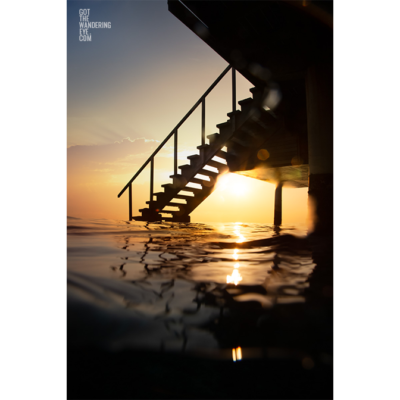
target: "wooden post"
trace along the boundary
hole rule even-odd
[[[275,195],[274,216],[274,225],[278,226],[281,225],[282,221],[282,182],[279,182],[276,187],[275,191]]]

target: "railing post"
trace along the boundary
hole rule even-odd
[[[236,72],[235,68],[232,67],[232,112],[235,113],[236,109],[236,77],[235,72]],[[233,132],[236,128],[236,116],[237,115],[233,114],[232,119],[233,125],[232,123],[233,128]]]
[[[177,175],[177,158],[178,140],[178,131],[177,128],[174,134],[174,175]]]
[[[202,139],[201,144],[204,145],[205,143],[205,98],[203,98],[202,103]]]
[[[150,202],[154,201],[153,200],[153,196],[154,182],[154,156],[151,160],[150,177]],[[149,206],[150,210],[152,207],[152,203],[150,203]]]
[[[132,184],[130,184],[129,187],[129,221],[133,220],[132,219]]]

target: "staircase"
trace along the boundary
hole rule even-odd
[[[207,136],[209,143],[205,144],[205,98],[232,67],[229,66],[192,108],[184,118],[164,140],[152,155],[118,195],[119,198],[129,187],[129,219],[140,221],[159,221],[190,222],[190,213],[198,207],[215,189],[219,177],[229,171],[227,160],[230,156],[230,163],[234,164],[235,152],[226,152],[226,146],[232,148],[239,147],[245,149],[263,140],[262,135],[258,135],[254,129],[246,129],[246,126],[256,123],[266,125],[260,117],[260,107],[262,92],[256,88],[250,89],[252,97],[238,102],[242,110],[236,110],[235,70],[232,68],[232,111],[226,115],[230,118],[217,126],[219,132]],[[197,148],[199,154],[194,154],[187,157],[191,163],[177,167],[177,143],[178,129],[199,104],[202,104],[202,143]],[[164,191],[153,194],[154,168],[154,157],[158,152],[173,135],[174,137],[174,174],[170,176],[173,182],[162,185]],[[132,182],[150,162],[151,167],[150,176],[150,200],[146,202],[149,206],[138,211],[142,214],[138,216],[132,216]],[[275,120],[271,115],[267,115],[267,119]]]

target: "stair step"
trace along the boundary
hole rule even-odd
[[[161,212],[153,210],[152,210],[148,208],[143,208],[138,210],[140,211],[138,212],[141,212],[143,217],[144,216],[148,215],[159,216],[157,215]]]
[[[181,199],[186,200],[194,199],[193,198],[193,196],[186,195],[180,194],[175,194],[173,198]]]
[[[229,140],[236,143],[237,143],[242,146],[246,148],[246,147],[250,147],[251,145],[252,144],[240,138],[236,137],[233,137]]]
[[[175,211],[162,210],[161,213],[164,214],[165,214],[165,213],[174,215],[175,214],[179,212]]]
[[[172,214],[173,216],[175,215],[180,216],[182,213],[182,211],[178,210],[180,211],[164,210],[163,210],[159,213],[166,214]]]
[[[257,101],[260,100],[264,92],[264,88],[254,87],[250,89],[251,94],[252,92],[253,98],[253,99]]]
[[[159,201],[154,201],[155,200],[151,201],[145,201],[147,202],[145,203],[150,205],[150,209],[152,205],[153,206],[156,208],[157,208],[158,202]]]
[[[183,176],[179,174],[175,174],[177,175],[172,175],[168,176],[172,179],[173,179],[173,184],[175,185],[184,186],[188,183],[187,179]]]
[[[185,207],[187,206],[187,202],[186,204],[184,203],[180,203],[172,202],[172,201],[168,203],[165,207],[169,206],[174,207]]]
[[[210,145],[209,144],[205,144],[203,145],[197,146],[197,149],[201,150],[202,149],[206,149],[210,147]]]
[[[257,93],[263,93],[264,89],[265,88],[254,87],[252,88],[249,89],[249,90],[253,95]]]
[[[207,137],[209,140],[210,144],[213,144],[220,136],[220,134],[219,133],[215,133],[213,134],[207,136]]]
[[[213,160],[209,160],[206,164],[213,167],[220,169],[222,169],[226,167],[226,164],[223,164],[217,161]]]
[[[220,174],[218,173],[204,169],[202,169],[197,173],[199,174],[212,177],[214,178],[218,176]]]
[[[179,189],[182,191],[187,191],[195,193],[198,193],[202,191],[202,189],[189,187],[186,186],[186,187]]]
[[[204,182],[210,182],[208,181],[197,178],[191,178],[189,182],[192,183],[200,184],[204,184]]]
[[[230,121],[226,121],[226,122],[218,124],[218,125],[215,126],[220,129],[231,125],[231,122]]]
[[[199,164],[201,157],[200,155],[192,155],[187,157],[190,161],[190,165],[193,166],[197,166]]]
[[[165,190],[172,190],[177,188],[173,186],[175,185],[168,183],[170,184],[167,184],[161,185],[162,188],[163,186]]]
[[[237,116],[241,114],[241,111],[239,110],[235,110],[237,111],[234,111],[227,113],[227,115],[229,118],[233,118],[231,117],[235,115],[236,116]]]
[[[176,222],[183,222],[185,223],[190,222],[190,216],[188,215],[183,216],[164,217],[161,219],[165,221]]]
[[[251,97],[244,99],[240,101],[238,101],[238,103],[240,106],[244,106],[249,104],[253,102],[253,98]]]
[[[215,155],[216,156],[222,158],[222,159],[226,159],[227,155],[227,152],[223,151],[224,150],[220,150],[216,152]]]
[[[182,170],[189,169],[193,167],[190,165],[184,165],[177,167]]]

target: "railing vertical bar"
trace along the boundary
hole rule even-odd
[[[204,145],[205,143],[205,98],[203,98],[202,103],[202,137],[201,144]]]
[[[178,170],[177,166],[177,162],[178,138],[178,130],[176,130],[174,134],[174,175],[177,175],[177,170]]]
[[[129,187],[129,221],[133,220],[132,219],[132,184],[130,184]]]
[[[232,112],[235,113],[236,109],[236,76],[235,72],[236,72],[235,68],[232,68]],[[233,130],[237,129],[236,128],[236,116],[234,113],[232,117],[233,126]]]
[[[153,200],[154,181],[154,156],[151,160],[150,175],[150,202],[154,201]],[[152,207],[152,203],[150,203],[149,206],[150,210]]]

